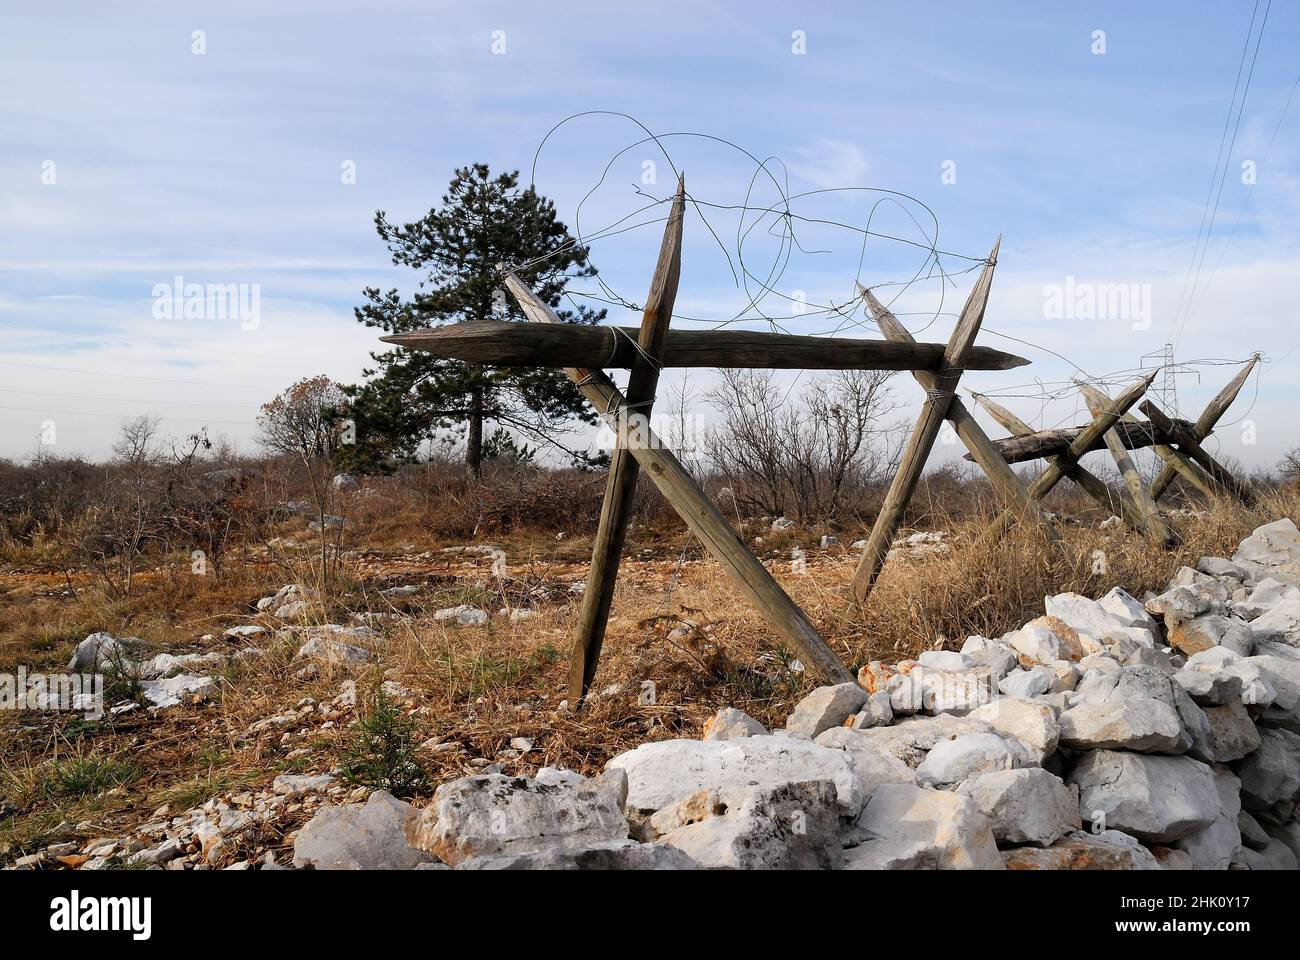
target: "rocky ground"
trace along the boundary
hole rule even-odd
[[[1072,592],[1046,597],[1044,615],[998,638],[968,637],[959,650],[933,650],[897,663],[869,662],[853,683],[817,689],[797,704],[782,729],[770,730],[737,708],[719,710],[699,739],[658,739],[615,756],[595,777],[544,766],[530,777],[507,775],[506,766],[535,750],[529,738],[516,737],[493,758],[473,758],[474,774],[442,783],[423,807],[349,783],[337,769],[280,774],[267,790],[238,790],[187,809],[162,808],[130,833],[58,842],[14,860],[10,868],[286,869],[785,868],[918,869],[1296,869],[1300,844],[1300,534],[1291,520],[1256,528],[1230,559],[1207,556],[1177,572],[1165,592],[1138,600],[1117,586],[1095,600]],[[181,711],[210,694],[215,662],[264,657],[268,628],[250,623],[226,632],[231,652],[130,661],[147,703],[115,710]],[[357,684],[345,679],[330,699],[307,699],[249,725],[238,737],[271,740],[292,756],[296,739],[356,722]],[[284,627],[296,648],[290,667],[301,676],[362,665],[373,657],[374,623]],[[101,632],[80,643],[69,668],[84,671],[130,659],[130,645]],[[290,585],[259,605],[282,621],[308,610],[311,598]],[[465,604],[436,615],[469,627],[503,613]],[[390,679],[384,691],[398,703],[414,704],[416,696]],[[457,743],[428,743],[427,751],[457,751]]]

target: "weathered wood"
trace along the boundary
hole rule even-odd
[[[1067,454],[1049,454],[1046,458],[1049,463],[1056,464],[1065,472],[1065,476],[1074,482],[1104,510],[1112,514],[1118,514],[1131,529],[1141,532],[1142,528],[1142,518],[1135,505],[1128,499],[1114,491],[1106,484],[1076,461],[1070,461]],[[1033,428],[1005,408],[983,395],[975,393],[974,398],[997,422],[1011,433],[1021,435],[1033,433]]]
[[[611,457],[607,485],[572,650],[569,679],[569,696],[575,705],[584,698],[594,678],[604,638],[639,471],[637,460],[627,451],[627,424],[620,423],[614,433],[618,439]],[[680,274],[684,204],[684,178],[679,183],[663,236],[657,263],[645,305],[638,341],[643,353],[638,355],[631,370],[625,399],[637,416],[648,422],[659,376],[657,360],[663,348],[677,293]]]
[[[999,237],[966,303],[944,352],[943,365],[938,372],[904,451],[897,471],[885,498],[856,571],[853,586],[854,595],[859,604],[866,600],[878,576],[896,533],[902,523],[907,505],[923,471],[934,441],[948,413],[958,381],[968,365],[968,358],[982,322],[1000,244]]]
[[[1154,454],[1208,496],[1213,495],[1214,489],[1211,480],[1189,459],[1167,444],[1161,443],[1153,443],[1150,448]],[[1109,398],[1104,392],[1092,385],[1080,383],[1080,387],[1091,412],[1096,413],[1097,408],[1110,402]],[[1142,424],[1138,419],[1130,413],[1121,418],[1120,425]],[[1107,432],[1107,446],[1111,445],[1115,430]],[[1155,509],[1155,498],[1147,491],[1145,495],[1151,499],[1151,508]]]
[[[1062,538],[1055,525],[1038,503],[1030,498],[1024,485],[1000,455],[987,435],[967,409],[959,396],[953,396],[947,412],[947,418],[976,461],[982,468],[1007,509],[1015,511],[1023,518],[1034,523],[1053,549],[1058,549]],[[867,289],[859,284],[859,294],[867,304],[879,328],[889,340],[901,342],[915,342],[911,334],[883,304]],[[937,376],[927,371],[913,371],[914,378],[927,391],[937,389]]]
[[[1102,436],[1116,425],[1120,417],[1134,405],[1150,385],[1159,371],[1157,370],[1138,381],[1116,399],[1113,406],[1094,418],[1092,422],[1080,430],[1064,452],[1064,457],[1052,461],[1029,487],[1030,496],[1041,501],[1067,475],[1070,463],[1074,462],[1101,443]],[[981,541],[988,542],[994,541],[1004,535],[1014,521],[1014,516],[1006,511],[994,520],[981,536]]]
[[[1231,381],[1211,400],[1195,423],[1191,428],[1192,434],[1198,442],[1203,440],[1213,431],[1214,427],[1237,397],[1259,359],[1258,355],[1252,357]],[[1174,468],[1167,465],[1161,470],[1150,487],[1151,496],[1157,500],[1164,493],[1174,476]]]
[[[820,679],[833,683],[851,681],[853,677],[806,616],[744,544],[728,522],[687,471],[649,428],[644,429],[643,442],[627,445],[648,476],[749,601],[801,655],[808,669]],[[626,399],[603,371],[589,368],[565,368],[565,373],[602,416],[615,420],[626,407]],[[504,281],[530,320],[545,323],[562,323],[552,310],[513,274],[508,273]]]
[[[1255,498],[1250,487],[1225,468],[1201,446],[1200,441],[1191,430],[1170,419],[1151,402],[1146,400],[1141,408],[1152,422],[1171,435],[1181,451],[1202,467],[1222,493],[1235,497],[1247,506],[1253,505]]]
[[[1088,428],[1084,426],[1044,430],[992,441],[1007,463],[1017,463],[1040,459],[1065,452],[1082,432]],[[1121,421],[1113,428],[1126,449],[1140,449],[1160,443],[1169,444],[1173,440],[1151,424],[1139,421],[1127,422]],[[1094,443],[1092,450],[1102,449],[1106,444],[1099,437]],[[1191,426],[1186,421],[1182,421],[1187,426]]]
[[[1177,537],[1160,516],[1154,502],[1131,457],[1113,428],[1103,435],[1104,441],[1112,456],[1128,490],[1129,496],[1137,507],[1142,519],[1142,529],[1153,542],[1162,547],[1170,547],[1176,544]],[[1095,417],[1105,412],[1112,404],[1111,398],[1094,386],[1085,382],[1075,381],[1090,412]],[[1153,448],[1159,450],[1163,445],[1157,445]],[[1132,419],[1130,414],[1123,415]]]
[[[663,349],[660,367],[714,367],[719,368],[937,370],[943,361],[945,345],[932,343],[905,343],[849,338],[830,338],[730,329],[669,331]],[[471,363],[500,366],[631,368],[639,357],[635,342],[639,333],[635,328],[570,324],[555,327],[495,320],[475,320],[380,338],[385,342]],[[1025,358],[987,347],[973,347],[966,359],[967,370],[1004,370],[1028,364]]]

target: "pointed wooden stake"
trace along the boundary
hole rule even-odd
[[[574,634],[569,680],[569,696],[575,706],[584,698],[593,680],[602,647],[639,472],[638,463],[626,448],[629,424],[619,423],[614,431],[618,441],[612,455],[603,505],[579,618]],[[631,370],[625,401],[632,409],[631,415],[648,423],[659,374],[658,361],[666,337],[679,283],[684,207],[684,176],[679,182],[664,233],[658,260],[645,305],[638,343],[640,352]]]
[[[965,305],[945,351],[943,367],[936,374],[933,387],[927,388],[928,397],[908,442],[898,469],[875,523],[855,575],[853,591],[858,604],[865,602],[879,574],[897,531],[902,524],[907,505],[924,469],[931,448],[949,410],[969,352],[979,331],[987,302],[1001,238],[995,243],[987,262]]]
[[[652,481],[710,553],[722,566],[745,597],[800,654],[809,670],[820,679],[832,683],[850,682],[855,678],[826,643],[800,608],[793,602],[758,559],[747,548],[730,524],[681,464],[648,427],[640,441],[627,447]],[[565,368],[565,373],[602,416],[615,420],[627,410],[626,400],[616,386],[600,369]],[[506,273],[505,283],[531,321],[561,323],[555,313],[512,273]]]
[[[1247,506],[1252,506],[1255,499],[1250,487],[1217,462],[1201,445],[1199,440],[1192,431],[1171,420],[1150,401],[1145,401],[1141,408],[1152,422],[1175,438],[1181,452],[1189,456],[1208,473],[1216,485],[1223,493],[1235,497]]]
[[[1236,398],[1259,359],[1257,355],[1252,357],[1231,381],[1210,402],[1192,427],[1192,434],[1197,442],[1203,441],[1212,431],[1214,427]],[[1153,499],[1158,500],[1174,477],[1174,468],[1167,464],[1157,476],[1150,487],[1150,492]]]
[[[1054,551],[1059,549],[1061,538],[1056,526],[1037,502],[1030,498],[1026,489],[959,397],[953,396],[947,412],[947,418],[976,461],[981,467],[1008,509],[1034,524]],[[870,309],[875,320],[884,335],[890,340],[907,343],[914,342],[914,338],[889,310],[867,289],[858,284],[859,293]],[[925,390],[937,388],[937,376],[927,371],[913,371],[913,376]]]
[[[1168,548],[1176,544],[1177,537],[1160,516],[1155,504],[1130,455],[1115,431],[1111,429],[1102,436],[1121,474],[1133,502],[1142,518],[1142,529],[1153,543]],[[1090,412],[1095,418],[1111,406],[1112,401],[1107,395],[1094,386],[1085,382],[1075,381]],[[1123,416],[1134,420],[1129,413]]]

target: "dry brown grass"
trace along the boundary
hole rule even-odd
[[[355,675],[364,694],[387,677],[413,690],[418,737],[460,743],[461,751],[422,755],[433,785],[492,762],[513,736],[534,739],[536,750],[505,765],[524,775],[551,764],[592,772],[614,755],[649,739],[697,735],[719,706],[737,705],[769,725],[781,725],[791,706],[814,682],[791,664],[796,656],[738,597],[719,569],[676,525],[636,525],[631,534],[593,697],[580,713],[562,709],[572,622],[578,601],[566,588],[585,577],[591,519],[581,510],[564,540],[554,535],[565,524],[481,529],[477,541],[498,543],[508,554],[509,577],[493,578],[488,559],[435,552],[469,538],[430,535],[429,514],[408,487],[346,502],[341,571],[315,615],[319,621],[345,622],[352,611],[383,611],[407,615],[385,629],[378,664]],[[847,547],[817,548],[820,529],[773,536],[765,523],[746,526],[747,540],[762,534],[761,555],[846,662],[855,668],[871,659],[895,660],[943,645],[958,646],[968,634],[999,635],[1039,615],[1044,595],[1069,590],[1095,596],[1118,584],[1136,594],[1161,588],[1178,567],[1205,554],[1230,555],[1238,541],[1261,522],[1300,514],[1300,493],[1269,495],[1253,512],[1216,502],[1201,516],[1172,518],[1184,540],[1175,552],[1157,550],[1132,533],[1099,530],[1094,522],[1063,525],[1070,560],[1053,564],[1033,534],[1017,530],[991,550],[973,539],[988,517],[965,501],[948,511],[938,494],[922,501],[915,523],[952,532],[950,552],[889,562],[865,609],[856,611],[846,600],[858,554]],[[339,764],[351,735],[344,723],[327,729],[307,723],[261,736],[245,736],[251,724],[308,698],[329,700],[345,674],[296,677],[291,640],[268,642],[266,656],[242,661],[221,676],[220,696],[212,705],[91,723],[54,715],[0,715],[0,801],[13,811],[0,817],[0,843],[16,855],[60,835],[59,823],[93,820],[96,832],[122,831],[167,802],[176,810],[248,787],[265,788],[278,771],[325,771]],[[110,602],[84,573],[9,567],[0,578],[0,669],[62,665],[76,642],[96,628],[141,637],[156,650],[205,649],[200,637],[255,618],[255,599],[297,579],[312,585],[314,551],[297,520],[277,531],[303,543],[297,548],[245,545],[229,554],[220,576],[194,577],[180,558],[143,573],[132,598]],[[85,795],[53,796],[44,787],[56,762],[69,757],[132,765],[136,773],[122,784]],[[488,626],[467,629],[432,621],[431,610],[464,602],[482,605],[493,614]],[[424,585],[417,597],[388,600],[377,591],[406,582]],[[518,623],[494,614],[500,606],[531,606],[536,616]],[[798,544],[808,552],[807,574],[792,572],[789,551]],[[654,685],[655,703],[638,702],[646,681]],[[1094,552],[1104,551],[1106,573],[1095,572]],[[846,543],[861,533],[840,531]]]

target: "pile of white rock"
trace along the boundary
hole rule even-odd
[[[533,868],[1160,869],[1296,869],[1300,846],[1300,533],[1288,519],[1255,530],[1230,560],[1210,557],[1180,571],[1164,593],[1138,600],[1117,587],[1097,600],[1069,593],[1046,598],[1045,615],[999,638],[969,637],[960,651],[933,651],[897,664],[869,663],[855,682],[817,689],[796,706],[783,730],[770,731],[738,709],[721,710],[700,739],[650,742],[612,759],[597,778],[547,768],[531,779],[489,772],[443,784],[423,809],[376,792],[365,804],[325,808],[296,837],[295,866],[319,868],[529,869]]]

